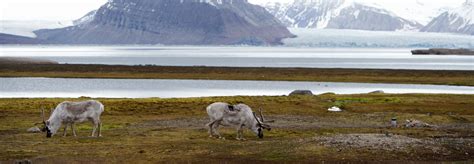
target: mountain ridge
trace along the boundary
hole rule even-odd
[[[474,35],[474,0],[467,0],[464,4],[459,7],[445,12],[440,15],[432,20],[428,25],[421,29],[421,31],[426,32],[442,32],[459,33],[471,35]]]
[[[74,44],[155,44],[178,45],[222,45],[245,44],[253,45],[280,44],[282,39],[295,36],[282,24],[262,7],[250,4],[247,0],[134,0],[111,0],[94,12],[89,13],[80,21],[76,21],[75,26],[52,30],[48,29],[35,31],[39,39],[50,40],[57,43]]]
[[[377,31],[411,31],[434,32],[457,33],[468,34],[472,35],[472,29],[471,25],[473,21],[474,12],[473,0],[454,0],[449,2],[431,3],[421,0],[402,0],[398,1],[378,0],[289,0],[286,2],[279,2],[261,1],[257,4],[264,5],[266,9],[281,21],[288,27],[295,28],[337,29],[347,29]],[[439,18],[435,25],[433,25],[436,18]],[[464,8],[458,6],[463,3]],[[456,19],[462,18],[461,21]]]
[[[334,29],[355,29],[364,30],[387,31],[391,31],[421,28],[421,24],[396,16],[396,14],[382,8],[378,8],[355,1],[343,0],[296,0],[294,3],[283,5],[279,3],[271,4],[266,6],[267,10],[281,20],[286,25],[289,27],[308,28],[316,28],[321,29],[325,28]]]

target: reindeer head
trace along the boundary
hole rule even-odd
[[[43,108],[41,109],[42,111],[42,121],[43,119],[42,123],[38,123],[41,124],[43,124],[43,128],[41,130],[42,132],[46,132],[47,133],[46,137],[48,138],[52,137],[53,134],[52,134],[50,126],[50,122],[45,120],[45,113]],[[35,125],[37,125],[36,123]]]
[[[263,138],[264,137],[263,132],[264,129],[268,130],[269,132],[271,129],[270,125],[266,124],[265,125],[265,120],[261,109],[259,109],[260,118],[259,119],[254,111],[253,114],[253,115],[255,119],[257,122],[257,123],[253,129],[255,133],[256,133],[259,138]]]

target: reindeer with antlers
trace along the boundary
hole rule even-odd
[[[260,110],[260,118],[256,115],[248,105],[243,104],[231,105],[227,103],[218,102],[210,105],[206,108],[208,114],[210,118],[210,122],[205,126],[209,126],[209,131],[210,137],[218,136],[220,138],[225,139],[219,134],[218,129],[220,125],[227,126],[232,126],[237,127],[237,140],[245,140],[243,137],[243,128],[246,127],[255,133],[259,138],[263,138],[263,130],[265,129],[269,131],[272,129],[267,123],[266,125],[261,109]],[[271,120],[267,122],[272,122]]]
[[[91,136],[94,137],[97,129],[98,129],[98,137],[102,136],[101,135],[101,124],[100,118],[101,114],[104,110],[103,104],[97,101],[93,100],[81,102],[72,102],[66,101],[59,104],[54,110],[51,114],[48,120],[45,120],[45,116],[44,109],[42,109],[42,115],[44,127],[42,131],[47,133],[47,137],[49,138],[56,134],[60,127],[65,124],[63,137],[68,133],[66,131],[69,124],[72,129],[74,137],[76,134],[74,127],[74,123],[81,123],[87,121],[91,121],[93,124],[93,130]]]

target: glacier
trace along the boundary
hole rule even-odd
[[[345,30],[347,29],[318,29],[296,28],[289,28],[290,32],[298,36],[298,37],[283,40],[284,46],[291,47],[319,47],[330,48],[334,47],[341,48],[349,48],[347,47],[356,48],[463,48],[474,49],[474,36],[470,35],[466,35],[447,33],[412,32],[404,31],[391,32],[381,31]]]
[[[37,20],[0,20],[0,33],[2,33],[21,36],[28,37],[36,37],[36,35],[32,32],[39,29],[48,29],[61,28],[73,25],[73,21],[59,21]]]

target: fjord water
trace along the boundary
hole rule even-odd
[[[166,46],[64,46],[4,46],[0,48],[0,57],[4,56],[15,57],[30,57],[53,60],[61,63],[78,64],[134,65],[190,66],[213,66],[236,67],[295,67],[318,68],[357,68],[380,69],[407,69],[430,70],[474,70],[474,56],[412,56],[409,49],[387,49],[373,48],[369,49],[355,48],[311,48],[279,47],[190,47],[178,46],[174,47]]]
[[[171,98],[194,97],[223,96],[250,95],[288,95],[292,90],[303,89],[312,90],[314,93],[319,94],[327,92],[333,92],[339,94],[351,94],[366,93],[378,90],[382,90],[388,93],[435,93],[458,94],[474,94],[474,87],[433,85],[390,84],[347,83],[312,82],[262,81],[208,80],[155,80],[133,79],[73,79],[51,78],[0,78],[0,98],[25,98],[48,97],[78,97],[82,96],[93,97],[122,98],[143,98],[152,97]]]

